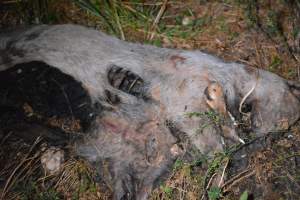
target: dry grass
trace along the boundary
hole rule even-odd
[[[102,200],[111,199],[111,191],[98,183],[94,181],[95,172],[88,163],[80,159],[70,158],[65,162],[60,171],[55,174],[45,174],[41,164],[41,156],[45,149],[44,150],[45,143],[39,138],[31,145],[26,144],[21,139],[16,140],[11,134],[9,137],[4,137],[1,141],[2,145],[0,151],[1,164],[0,179],[4,183],[2,184],[1,182],[0,199],[7,200],[20,199],[25,200],[37,199],[42,200],[51,199],[55,199]]]

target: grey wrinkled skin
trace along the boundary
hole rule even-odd
[[[115,187],[115,199],[145,199],[150,191],[154,181],[163,174],[177,156],[169,150],[176,144],[176,139],[165,125],[166,120],[170,121],[172,126],[184,133],[191,139],[191,143],[204,153],[210,153],[223,149],[219,128],[212,126],[205,126],[199,135],[199,127],[206,123],[204,119],[197,117],[188,117],[186,113],[195,112],[204,112],[210,110],[204,100],[204,92],[210,82],[218,82],[224,90],[227,109],[239,120],[240,114],[238,110],[240,101],[257,82],[256,88],[246,100],[245,104],[251,105],[251,120],[252,128],[259,136],[268,132],[282,129],[298,120],[300,115],[299,84],[292,85],[282,78],[272,73],[259,69],[259,79],[255,68],[235,63],[227,63],[211,55],[197,51],[189,51],[158,48],[151,46],[125,42],[106,35],[98,31],[75,25],[56,25],[54,26],[37,26],[25,31],[16,33],[11,37],[7,34],[2,36],[0,40],[0,71],[8,69],[19,63],[34,61],[42,61],[56,68],[80,81],[93,100],[112,109],[103,112],[97,119],[93,131],[75,145],[78,154],[95,163],[109,160],[112,177],[109,181]],[[111,85],[108,80],[107,75],[112,66],[119,66],[138,75],[144,82],[142,91],[147,99],[128,94]],[[120,103],[112,106],[106,101],[107,91],[118,96]]]

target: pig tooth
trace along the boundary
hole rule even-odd
[[[238,124],[233,115],[228,111],[227,111],[229,116],[232,121],[234,126],[237,126]]]
[[[239,138],[237,139],[243,144],[245,144],[245,141],[243,139]]]

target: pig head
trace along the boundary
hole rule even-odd
[[[144,45],[128,43],[106,35],[98,31],[75,25],[57,25],[55,26],[37,26],[30,29],[1,37],[0,58],[0,71],[6,72],[13,69],[18,72],[18,64],[27,63],[38,61],[58,70],[80,83],[90,100],[91,105],[100,104],[103,109],[93,122],[87,134],[81,139],[75,142],[76,152],[98,166],[101,173],[106,171],[103,167],[107,163],[109,170],[105,181],[115,187],[115,199],[132,198],[142,199],[146,197],[155,181],[163,174],[181,152],[180,148],[175,143],[179,141],[170,130],[174,128],[187,135],[191,142],[195,146],[203,153],[211,154],[215,151],[223,150],[222,137],[227,137],[235,141],[242,141],[236,130],[236,123],[245,112],[245,105],[251,120],[251,129],[260,136],[270,131],[286,129],[298,119],[300,114],[300,88],[298,84],[284,79],[276,75],[266,71],[235,63],[227,63],[213,56],[197,51],[190,51],[167,49]],[[221,120],[210,122],[205,113],[213,111],[219,115]]]

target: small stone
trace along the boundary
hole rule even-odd
[[[47,175],[48,174],[54,174],[58,172],[61,168],[64,161],[64,151],[58,148],[54,147],[51,147],[45,151],[42,155],[41,157],[41,161],[43,168]]]
[[[182,19],[182,25],[186,26],[191,24],[193,21],[194,20],[190,17],[186,16]]]
[[[170,151],[173,156],[177,156],[183,153],[181,148],[176,144],[175,144],[171,147]]]

